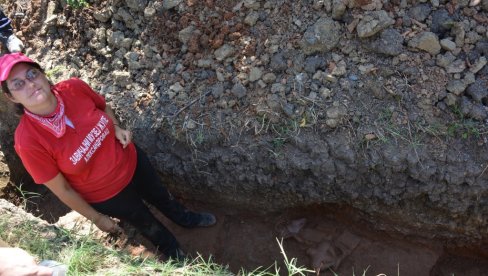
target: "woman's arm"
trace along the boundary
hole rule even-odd
[[[129,143],[130,143],[132,138],[132,134],[131,132],[120,127],[119,123],[116,117],[114,112],[110,106],[111,105],[107,104],[104,111],[112,120],[114,124],[115,131],[115,135],[116,137],[123,146],[124,149]]]
[[[114,124],[115,125],[119,125],[119,123],[113,110],[109,104],[107,103],[104,111],[112,120]]]
[[[73,189],[64,176],[59,172],[54,178],[46,182],[45,185],[64,203],[69,207],[82,215],[93,222],[100,230],[108,232],[117,232],[121,229],[117,226],[116,222],[107,216],[99,213],[90,205]]]

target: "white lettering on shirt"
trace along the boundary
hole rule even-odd
[[[75,165],[82,159],[87,163],[93,155],[101,145],[101,144],[108,134],[110,133],[108,128],[106,128],[109,121],[105,116],[101,116],[101,117],[97,124],[93,128],[86,136],[81,143],[81,144],[73,153],[70,158],[69,158],[73,165]]]
[[[84,158],[85,162],[88,162],[91,157],[95,152],[101,145],[102,142],[106,137],[109,133],[109,129],[105,129],[101,135],[97,138],[92,146],[88,151],[85,157]]]

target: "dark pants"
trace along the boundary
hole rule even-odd
[[[114,197],[103,202],[90,204],[99,212],[119,219],[128,222],[134,226],[160,250],[168,257],[177,257],[177,251],[179,244],[173,234],[159,221],[153,215],[143,201],[143,200],[151,204],[174,222],[182,226],[191,227],[195,224],[194,219],[196,218],[195,213],[188,211],[183,205],[176,201],[161,183],[158,175],[150,163],[147,156],[141,149],[136,146],[137,154],[137,166],[134,176],[129,185]]]

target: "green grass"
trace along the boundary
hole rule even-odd
[[[271,124],[271,135],[274,137],[271,143],[275,149],[278,148],[282,147],[288,140],[299,135],[300,131],[300,127],[298,122],[294,120],[290,120],[280,124]]]
[[[484,126],[482,123],[469,119],[460,119],[462,120],[452,122],[448,124],[447,129],[447,135],[450,137],[460,137],[463,139],[467,139],[471,137],[478,138],[487,131],[483,130]]]
[[[100,241],[89,235],[82,236],[65,229],[60,229],[36,220],[29,219],[22,215],[2,214],[0,218],[0,238],[12,246],[21,248],[29,252],[39,260],[48,259],[57,261],[68,266],[68,275],[179,275],[183,276],[204,275],[228,276],[235,275],[227,267],[216,263],[212,258],[206,259],[200,255],[192,259],[188,259],[182,264],[171,261],[162,262],[152,257],[145,258],[131,255],[127,252],[102,245]],[[311,271],[296,265],[296,258],[288,259],[283,248],[283,241],[277,241],[285,260],[285,269],[280,268],[277,264],[267,269],[259,268],[250,272],[241,270],[238,275],[243,276],[249,276],[280,275],[281,270],[287,271],[289,275],[306,275]]]
[[[415,149],[423,145],[422,140],[421,134],[418,128],[409,121],[404,124],[400,124],[394,121],[393,116],[393,111],[389,108],[383,108],[379,114],[375,124],[378,130],[374,133],[378,142],[385,143],[389,143],[392,139],[396,144],[400,141],[410,146]],[[376,143],[374,140],[370,142],[363,139],[362,143]]]
[[[72,274],[76,275],[80,275],[94,273],[101,268],[108,266],[111,264],[118,263],[116,259],[111,256],[111,252],[92,241],[87,239],[83,240],[83,239],[76,243],[73,247],[68,248],[63,251],[63,258],[62,262],[68,265],[69,270]]]
[[[283,246],[283,240],[279,241],[280,240],[277,240],[280,248],[280,250],[284,258],[285,266],[289,275],[299,275],[304,276],[308,274],[306,273],[314,273],[315,271],[304,268],[300,266],[297,266],[297,260],[296,258],[288,259],[287,255],[285,253]],[[279,271],[279,269],[276,269],[277,274]]]
[[[6,215],[2,215],[0,218],[0,237],[5,241],[12,246],[18,246],[25,250],[42,259],[56,259],[57,257],[56,251],[60,251],[62,248],[57,246],[63,243],[61,238],[57,243],[58,234],[55,232],[50,232],[34,221],[26,219],[20,223],[13,225],[10,222],[12,218]]]
[[[401,124],[393,120],[393,111],[389,108],[385,108],[381,110],[375,123],[377,130],[375,134],[378,142],[387,143],[392,139],[396,141],[402,141],[416,148],[423,145],[423,141],[426,136],[434,137],[446,143],[451,139],[479,139],[488,133],[488,127],[482,122],[465,117],[458,106],[451,107],[452,119],[446,123],[437,123],[415,122],[407,121],[407,123]],[[374,143],[374,141],[366,141],[366,143]],[[400,114],[404,117],[406,115]]]
[[[87,7],[88,5],[87,1],[85,0],[67,0],[67,4],[72,7],[77,9]]]
[[[49,79],[53,80],[57,78],[62,72],[67,71],[67,68],[62,66],[58,66],[60,65],[53,67],[52,69],[46,70],[46,72],[45,73],[48,78]]]
[[[467,139],[472,137],[474,138],[478,138],[482,135],[487,133],[486,126],[481,122],[476,121],[470,118],[466,118],[458,106],[452,106],[451,110],[455,118],[451,122],[447,124],[446,135],[450,137],[455,137],[453,138],[459,137],[463,139]]]
[[[19,247],[29,252],[38,260],[53,260],[65,264],[68,268],[68,275],[82,276],[87,275],[140,275],[211,276],[235,276],[227,266],[215,262],[211,256],[207,259],[200,255],[187,259],[180,264],[173,261],[161,261],[155,257],[134,256],[124,250],[116,249],[109,245],[105,245],[108,241],[96,239],[93,234],[82,235],[72,230],[56,227],[32,216],[21,212],[13,213],[7,211],[0,213],[0,238],[13,247]],[[280,266],[276,260],[273,266],[266,268],[259,267],[251,271],[241,269],[236,276],[278,276],[284,275],[297,276],[318,275],[313,271],[297,264],[298,260],[287,256],[284,249],[283,240],[276,239],[283,258],[284,265]],[[366,276],[366,268],[361,275]],[[340,275],[331,270],[332,275]],[[352,276],[356,275],[353,270]]]
[[[23,185],[22,182],[19,186],[15,185],[16,190],[18,194],[22,201],[22,208],[25,209],[26,209],[28,203],[33,201],[30,200],[40,196],[40,194],[33,192],[28,191],[23,189]]]

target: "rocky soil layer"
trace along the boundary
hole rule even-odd
[[[87,8],[74,9],[62,1],[10,1],[5,8],[27,48],[26,53],[40,62],[54,81],[77,75],[84,79],[113,103],[126,126],[134,130],[136,142],[150,153],[153,162],[174,191],[183,196],[266,212],[282,208],[334,204],[352,206],[378,228],[431,238],[454,239],[460,244],[476,244],[488,237],[487,173],[488,163],[486,128],[488,98],[486,56],[488,49],[488,1],[340,0],[293,1],[283,0],[258,1],[134,0],[91,1]],[[11,115],[2,108],[2,143],[10,169],[19,167],[11,149]]]

